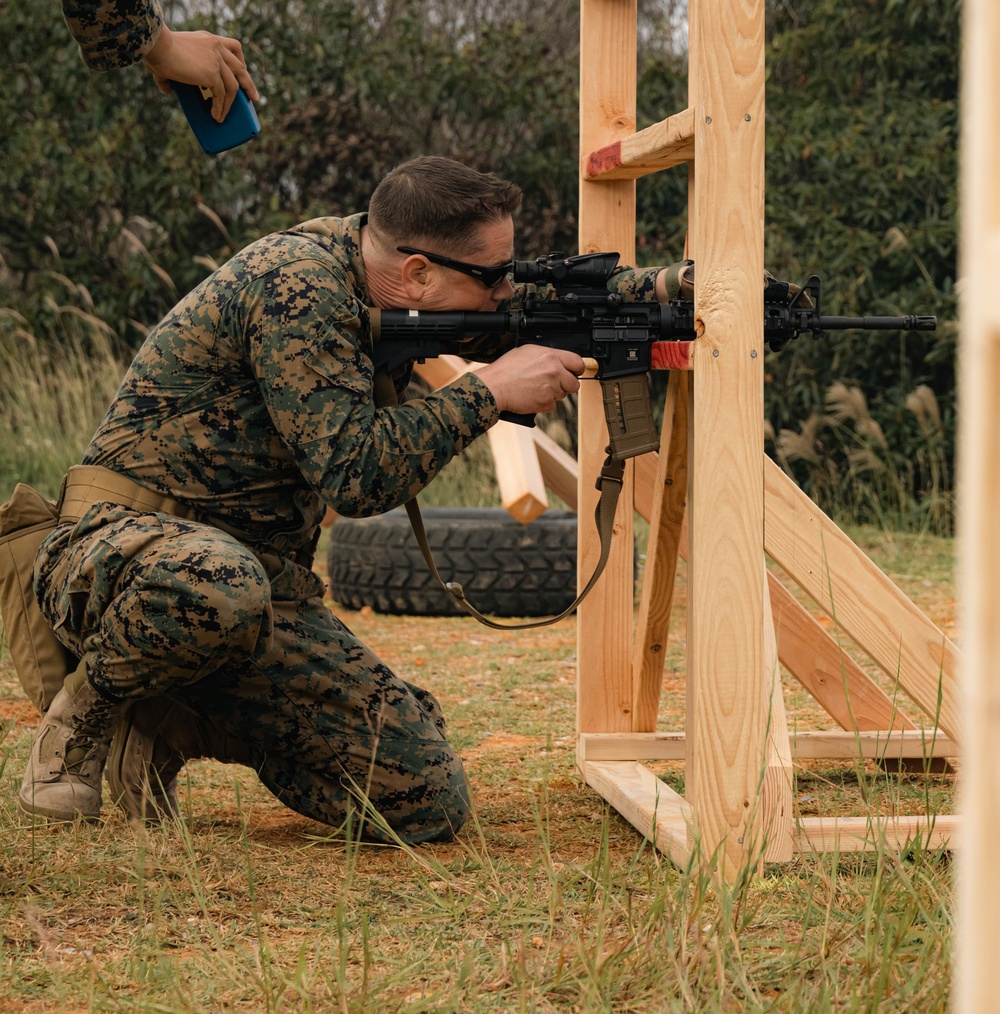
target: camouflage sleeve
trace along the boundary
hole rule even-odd
[[[643,302],[656,300],[655,288],[657,279],[663,268],[659,266],[640,268],[618,266],[612,272],[607,282],[608,291],[620,293],[628,302]],[[555,299],[555,289],[551,286],[537,286],[532,283],[519,283],[514,286],[515,294],[510,305],[518,305],[529,295],[537,294],[545,299]],[[678,291],[672,291],[668,281],[668,293],[671,299],[678,295]]]
[[[608,290],[617,292],[630,302],[647,302],[656,300],[655,287],[657,277],[662,268],[658,267],[644,268],[619,267],[612,274],[608,282]]]
[[[268,273],[259,280],[260,291],[248,332],[250,356],[272,420],[305,479],[339,514],[350,517],[371,515],[399,506],[426,486],[452,458],[497,421],[499,414],[493,396],[482,381],[470,374],[424,398],[391,408],[377,408],[374,403],[370,335],[365,310],[331,275],[329,269],[318,262],[298,261]]]
[[[88,68],[95,71],[102,71],[129,66],[141,60],[154,44],[163,25],[163,16],[159,0],[63,0],[63,13],[68,26],[79,45],[82,57]]]

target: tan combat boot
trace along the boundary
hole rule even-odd
[[[58,820],[70,821],[78,818],[97,819],[101,810],[101,778],[113,730],[123,706],[100,695],[88,682],[85,662],[81,661],[76,670],[68,675],[63,687],[53,700],[38,729],[19,794],[19,805],[29,813]]]
[[[149,822],[179,814],[177,795],[177,777],[186,761],[206,757],[229,763],[252,765],[252,754],[249,748],[212,726],[202,717],[176,701],[166,698],[154,698],[134,702],[123,713],[112,740],[105,773],[112,798],[133,819]]]
[[[159,734],[160,726],[169,719],[176,705],[163,699],[135,702],[126,709],[118,723],[110,747],[105,773],[112,799],[132,818],[144,821],[156,821],[161,817],[178,816],[177,777],[186,759],[168,744],[165,738]]]

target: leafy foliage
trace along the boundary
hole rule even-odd
[[[188,27],[205,27],[241,38],[261,94],[262,136],[250,144],[211,159],[202,155],[175,101],[160,94],[141,68],[91,75],[82,64],[55,0],[0,0],[0,302],[26,330],[58,346],[62,320],[70,308],[108,323],[122,352],[132,348],[183,292],[252,238],[310,217],[362,210],[375,183],[394,163],[420,153],[443,153],[515,179],[526,191],[518,238],[520,257],[576,248],[579,9],[560,0],[216,0],[167,4],[168,19],[178,28],[186,12],[197,11]],[[845,333],[816,344],[802,341],[770,359],[765,411],[774,434],[795,430],[823,411],[826,393],[837,380],[863,389],[897,473],[909,475],[917,498],[941,477],[917,465],[923,434],[905,399],[923,386],[938,400],[946,458],[953,456],[959,0],[772,0],[769,4],[766,261],[777,275],[799,280],[814,272],[823,278],[825,308],[833,313],[937,313],[938,333],[903,336]],[[687,106],[683,0],[641,0],[637,125],[641,128]],[[637,182],[637,247],[640,264],[669,263],[683,254],[688,174],[680,167]],[[807,489],[813,481],[807,461],[788,464]]]
[[[940,318],[937,333],[892,334],[849,332],[814,343],[801,341],[770,362],[771,380],[766,390],[768,418],[777,433],[822,411],[827,391],[837,379],[857,385],[868,395],[870,411],[883,428],[892,471],[911,475],[915,496],[930,495],[938,474],[918,463],[927,442],[916,415],[905,408],[909,394],[926,386],[938,400],[947,458],[953,458],[958,97],[959,1],[942,0],[916,5],[890,0],[811,0],[784,4],[776,16],[768,66],[767,259],[790,277],[821,274],[827,312],[850,314],[933,313]],[[809,470],[796,472],[808,484]]]

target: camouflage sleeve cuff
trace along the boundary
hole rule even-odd
[[[608,288],[623,295],[628,302],[650,302],[656,299],[656,281],[661,271],[666,273],[663,279],[666,285],[666,299],[676,299],[682,295],[680,273],[693,261],[679,261],[664,268],[621,268],[613,274],[608,284]]]
[[[453,382],[435,392],[427,400],[432,401],[439,397],[451,404],[442,410],[463,449],[473,439],[483,434],[499,420],[499,411],[492,393],[484,382],[473,373],[466,373]]]
[[[628,302],[641,302],[656,301],[656,280],[662,268],[656,267],[642,269],[625,267],[615,270],[608,282],[608,290],[619,292]]]
[[[141,60],[153,46],[163,26],[163,17],[159,0],[141,0],[128,4],[113,0],[63,0],[63,13],[68,26],[79,45],[82,58],[89,69],[99,71],[127,67]]]

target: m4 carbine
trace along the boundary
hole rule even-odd
[[[649,371],[657,365],[659,343],[695,340],[694,301],[677,298],[668,303],[626,302],[620,294],[608,291],[607,284],[619,261],[618,253],[594,253],[568,257],[558,253],[531,261],[515,261],[512,280],[554,289],[555,298],[544,298],[545,293],[530,293],[519,307],[497,312],[452,311],[370,310],[374,367],[391,371],[407,363],[448,354],[463,354],[463,344],[486,335],[511,335],[512,345],[533,344],[572,351],[597,363],[596,377],[602,384],[612,460],[621,460],[659,448],[659,441],[652,415],[649,392]],[[772,351],[779,351],[805,331],[820,339],[827,331],[852,329],[877,330],[934,331],[937,325],[935,316],[822,316],[820,279],[814,274],[790,300],[788,284],[771,280],[765,286],[763,336]],[[502,418],[533,426],[533,417],[502,413]]]

